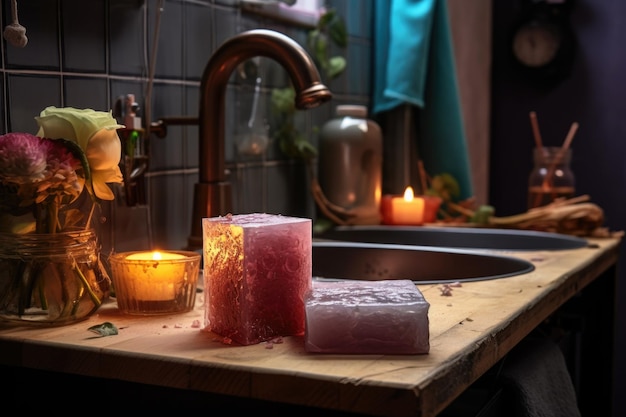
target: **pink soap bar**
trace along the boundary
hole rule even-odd
[[[336,282],[314,281],[311,292],[305,300],[306,322],[305,347],[307,352],[361,354],[423,354],[429,352],[429,328],[428,311],[430,306],[414,283],[409,280],[384,280],[380,281],[342,281]]]
[[[233,341],[242,345],[254,344],[280,336],[303,335],[305,328],[304,299],[311,289],[312,261],[312,225],[310,219],[255,213],[203,219],[204,284],[205,294],[205,328],[223,337],[226,342]]]

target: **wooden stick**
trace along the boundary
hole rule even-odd
[[[575,134],[578,129],[579,125],[577,122],[573,122],[571,126],[567,136],[558,154],[562,157],[566,151],[570,146]]]
[[[575,121],[571,126],[565,139],[561,147],[557,153],[544,180],[544,188],[546,185],[546,181],[551,179],[551,177],[554,173],[557,164],[559,164],[562,159],[569,148],[576,132],[578,130],[579,124]]]
[[[426,194],[428,188],[427,179],[427,174],[424,167],[422,159],[418,159],[418,168],[420,179],[422,191],[422,194]]]
[[[537,118],[536,113],[535,111],[531,111],[530,114],[530,119],[533,132],[534,139],[535,141],[536,147],[540,149],[543,147],[542,143],[542,139],[539,127]]]

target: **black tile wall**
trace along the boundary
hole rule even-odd
[[[137,1],[117,0],[108,0],[108,13],[102,17],[108,24],[108,49],[104,51],[110,56],[109,70],[110,74],[121,75],[147,75],[147,66],[146,45],[148,32],[145,28],[145,20],[146,12]]]
[[[306,46],[307,29],[240,11],[237,0],[165,0],[162,4],[157,44],[155,38],[160,0],[30,0],[19,2],[19,22],[26,27],[29,41],[25,48],[18,48],[3,42],[0,91],[0,127],[3,133],[14,131],[36,132],[35,116],[47,106],[68,106],[106,111],[112,109],[118,96],[134,94],[142,110],[149,108],[151,121],[174,116],[198,116],[200,77],[212,52],[227,39],[244,30],[259,28],[270,28],[284,33]],[[190,230],[193,189],[198,177],[198,126],[168,126],[166,138],[153,136],[148,139],[150,158],[149,171],[145,181],[149,204],[143,207],[126,207],[123,189],[116,189],[116,201],[105,204],[103,214],[105,230],[102,234],[106,251],[153,248],[176,249],[185,248]],[[314,218],[314,205],[309,190],[310,179],[302,162],[287,160],[272,140],[265,154],[258,156],[243,155],[236,151],[234,136],[237,128],[248,119],[252,91],[244,80],[233,76],[227,90],[226,105],[226,155],[228,179],[232,180],[235,212],[261,211]],[[348,57],[348,71],[329,84],[335,96],[331,102],[316,109],[296,113],[296,125],[317,145],[316,129],[333,116],[336,105],[344,103],[365,104],[369,102],[371,26],[373,0],[327,0],[327,7],[335,7],[347,23],[350,43],[346,51],[332,51]],[[289,82],[286,72],[274,61],[261,58],[262,80],[259,108],[270,122],[269,101],[272,87],[285,87]],[[146,103],[151,53],[156,50],[157,59],[150,103]],[[10,2],[3,2],[1,12],[4,26],[11,20]]]
[[[205,66],[212,51],[215,37],[213,34],[213,9],[194,4],[189,4],[184,12],[183,21],[183,36],[185,48],[183,71],[186,79],[199,81]]]
[[[62,38],[63,67],[64,71],[104,73],[106,69],[106,21],[102,17],[106,14],[105,0],[91,0],[87,2],[80,0],[63,0],[61,4]]]
[[[184,160],[182,143],[184,139],[182,133],[184,129],[180,126],[168,126],[167,131],[167,136],[164,138],[150,138],[151,156],[151,169],[158,172],[163,170],[184,168]],[[155,83],[154,88],[153,113],[155,118],[165,117],[171,115],[181,115],[184,101],[184,87],[180,85]],[[193,163],[196,168],[198,163]]]
[[[62,87],[61,76],[52,74],[48,75],[14,74],[9,74],[7,83],[8,95],[8,101],[7,105],[9,126],[8,127],[10,131],[36,133],[38,126],[33,118],[39,115],[40,111],[49,106],[61,106]],[[32,110],[37,108],[37,112]]]
[[[82,77],[68,76],[63,79],[63,87],[64,105],[79,108],[107,109],[109,106],[108,81],[103,78],[88,78]]]
[[[155,77],[169,79],[183,79],[184,48],[183,41],[183,4],[179,3],[167,2],[167,3],[161,14],[161,20],[159,32],[157,55],[155,73]],[[148,2],[148,16],[150,17],[149,34],[153,34],[156,25],[155,16],[157,5],[156,1]],[[151,35],[150,39],[152,42],[153,38]]]

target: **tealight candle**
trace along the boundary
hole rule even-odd
[[[118,306],[121,311],[131,314],[158,314],[182,312],[191,310],[194,306],[197,281],[199,276],[199,269],[201,257],[200,253],[185,251],[172,251],[162,252],[130,252],[114,254],[109,258]]]
[[[407,187],[403,196],[395,195],[384,195],[381,200],[381,205],[382,223],[389,225],[421,225],[427,222],[431,222],[435,220],[437,211],[441,203],[441,198],[434,196],[415,196],[412,187]]]

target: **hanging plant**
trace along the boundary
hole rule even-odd
[[[346,59],[342,56],[330,56],[330,50],[331,44],[343,49],[347,47],[347,34],[344,22],[334,9],[328,9],[320,18],[316,27],[307,33],[307,46],[324,82],[326,83],[342,74],[347,66]],[[281,152],[291,158],[309,160],[317,156],[317,149],[295,125],[295,91],[292,86],[284,88],[276,88],[271,91],[271,105],[272,113],[276,119],[276,128],[273,134],[274,138],[279,145]]]

